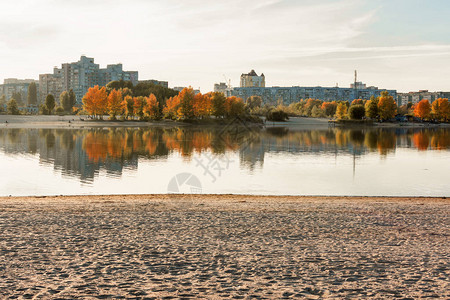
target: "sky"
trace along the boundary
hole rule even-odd
[[[233,0],[223,1],[199,0],[108,0],[0,0],[0,81],[6,78],[38,78],[39,74],[52,72],[54,66],[60,67],[62,63],[77,61],[82,54],[92,58],[104,68],[107,64],[122,63],[125,70],[139,71],[139,79],[167,80],[170,86],[191,86],[205,92],[211,91],[214,84],[230,78],[232,86],[238,86],[240,75],[254,69],[258,74],[265,73],[267,86],[333,86],[348,87],[354,79],[354,70],[358,70],[358,80],[374,86],[405,92],[426,89],[433,91],[450,91],[450,1],[444,0]]]

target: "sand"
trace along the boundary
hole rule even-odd
[[[0,298],[49,299],[138,299],[205,298],[209,299],[230,298],[237,299],[290,298],[322,299],[363,298],[386,299],[390,298],[413,299],[424,297],[450,298],[450,238],[450,200],[440,198],[369,198],[347,197],[293,197],[213,195],[129,195],[125,196],[96,196],[0,198]]]

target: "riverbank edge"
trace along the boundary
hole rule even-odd
[[[47,201],[84,202],[101,202],[116,201],[120,202],[161,201],[170,201],[174,200],[183,201],[213,202],[228,201],[236,201],[240,202],[244,201],[255,202],[275,201],[284,202],[345,202],[391,202],[398,203],[402,202],[415,203],[441,203],[446,205],[450,205],[450,197],[442,197],[414,196],[410,197],[404,196],[307,196],[255,195],[233,194],[122,194],[120,195],[65,195],[43,196],[0,196],[1,203],[10,202],[38,202],[43,200]]]

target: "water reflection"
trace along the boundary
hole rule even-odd
[[[142,129],[117,128],[103,129],[0,129],[0,150],[7,154],[27,154],[38,155],[41,164],[51,164],[65,176],[77,177],[83,182],[91,182],[101,169],[111,176],[120,176],[124,168],[129,169],[137,169],[139,160],[167,160],[171,154],[181,155],[185,160],[191,160],[194,154],[208,152],[215,154],[224,154],[228,152],[239,152],[240,163],[243,168],[253,169],[256,165],[263,166],[267,153],[290,153],[296,155],[320,155],[324,153],[332,153],[336,155],[351,155],[356,157],[375,152],[384,157],[398,148],[414,148],[420,151],[450,149],[450,130],[441,128],[429,129],[340,129],[293,131],[283,127],[269,128],[259,131],[255,137],[255,131],[237,135],[219,128],[164,128],[154,127]]]

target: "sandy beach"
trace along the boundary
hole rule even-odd
[[[41,299],[138,299],[205,298],[209,299],[282,298],[330,299],[334,298],[413,299],[425,297],[446,298],[450,297],[449,275],[450,249],[449,244],[450,200],[441,198],[369,198],[347,197],[294,197],[214,195],[129,195],[125,196],[17,197],[0,198],[0,277],[0,298]]]

